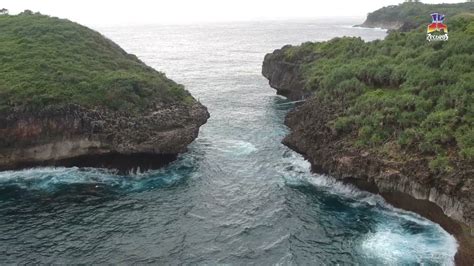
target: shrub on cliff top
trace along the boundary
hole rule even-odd
[[[15,107],[23,109],[36,109],[51,105],[58,105],[72,103],[90,107],[101,106],[113,109],[138,111],[156,102],[164,102],[189,101],[190,95],[183,87],[169,79],[162,73],[158,72],[142,63],[136,56],[128,54],[117,45],[100,34],[94,31],[70,21],[27,12],[15,16],[0,16],[0,110],[10,110]]]
[[[376,149],[385,143],[397,143],[404,149],[437,156],[431,164],[432,171],[446,171],[450,169],[448,164],[449,160],[466,160],[474,162],[474,35],[471,31],[471,25],[474,25],[474,16],[463,16],[451,20],[449,36],[449,41],[432,43],[425,40],[426,34],[424,29],[415,30],[410,32],[391,32],[385,40],[365,43],[358,38],[337,38],[327,42],[317,43],[305,43],[299,52],[298,47],[292,47],[292,54],[296,54],[301,58],[317,58],[313,60],[305,60],[302,67],[307,90],[315,91],[315,96],[320,102],[340,106],[335,110],[343,110],[330,124],[338,133],[359,146]]]

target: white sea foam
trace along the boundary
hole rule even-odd
[[[150,185],[147,181],[156,181],[156,186],[170,184],[183,177],[174,170],[168,171],[162,169],[131,173],[125,176],[117,175],[117,171],[110,169],[88,168],[81,168],[73,167],[69,168],[61,167],[41,167],[21,170],[17,171],[8,171],[0,172],[0,186],[13,185],[25,189],[50,191],[61,185],[87,184],[94,185],[104,185],[123,188],[134,191],[143,189]],[[156,178],[158,176],[161,178]]]
[[[311,173],[310,169],[311,164],[300,155],[293,152],[287,159],[291,164],[291,170],[284,173],[285,178],[289,181],[294,184],[306,185],[309,184],[320,188],[324,188],[327,192],[335,194],[353,199],[357,199],[358,201],[362,201],[371,205],[384,204],[385,202],[381,196],[364,191],[363,191],[350,184],[345,184],[329,176]]]
[[[17,171],[10,171],[0,172],[0,184],[13,184],[26,189],[30,188],[35,189],[50,189],[52,186],[60,184],[91,184],[112,183],[118,181],[115,177],[115,171],[111,170],[88,168],[80,168],[74,167],[70,168],[58,167],[44,167],[40,168],[34,168]]]
[[[251,154],[252,153],[258,150],[252,143],[241,140],[222,140],[220,141],[219,142],[219,149],[224,152],[231,153],[238,156]]]
[[[415,261],[422,264],[422,258],[430,258],[440,264],[445,265],[454,265],[453,259],[458,247],[456,240],[440,228],[434,232],[429,232],[432,236],[425,234],[409,234],[391,224],[381,224],[374,233],[369,233],[364,240],[363,238],[360,249],[367,257],[385,261],[384,264],[395,265],[393,264],[407,263]]]
[[[405,262],[408,263],[415,261],[422,262],[420,258],[425,258],[429,257],[443,265],[452,265],[454,256],[456,254],[458,245],[454,237],[441,228],[440,226],[426,219],[415,213],[398,209],[390,205],[379,195],[373,194],[359,189],[353,185],[349,184],[345,184],[329,176],[310,173],[310,164],[301,156],[296,154],[288,157],[295,169],[292,169],[293,174],[286,173],[285,177],[293,184],[305,185],[309,184],[323,189],[327,192],[341,196],[355,201],[351,205],[356,208],[362,205],[368,205],[373,207],[376,212],[385,217],[377,226],[375,232],[369,233],[361,242],[361,252],[370,258],[374,258],[378,261],[382,260],[386,264],[392,265]],[[408,232],[400,225],[405,222],[412,222],[420,226],[429,228],[429,230],[425,230],[420,234],[415,234]]]

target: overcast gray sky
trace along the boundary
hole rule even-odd
[[[257,20],[273,19],[310,18],[341,16],[364,17],[367,13],[384,6],[402,2],[402,0],[330,0],[326,1],[308,0],[1,0],[0,6],[9,9],[14,14],[26,9],[73,20],[88,25],[143,24],[164,23],[168,24],[200,22]],[[460,2],[459,0],[425,0],[424,3],[451,3]]]

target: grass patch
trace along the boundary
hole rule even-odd
[[[190,95],[183,87],[169,79],[163,74],[147,66],[135,56],[127,53],[117,45],[97,32],[70,21],[27,12],[15,16],[5,15],[0,16],[0,111],[8,111],[14,108],[27,109],[35,109],[47,106],[73,103],[88,107],[102,106],[115,110],[140,111],[157,102],[191,102]]]

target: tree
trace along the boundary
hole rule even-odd
[[[34,13],[30,10],[26,9],[28,10],[25,10],[18,15],[33,15]]]
[[[4,15],[8,14],[8,10],[4,8],[3,8],[1,9],[0,10],[0,15]]]

